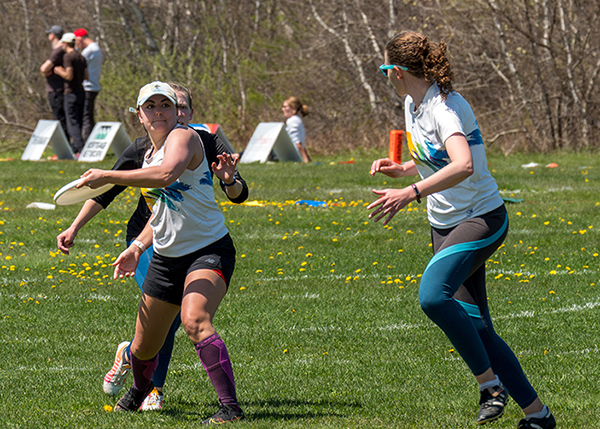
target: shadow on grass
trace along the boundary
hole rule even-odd
[[[245,401],[241,404],[246,414],[246,421],[253,421],[258,422],[262,420],[269,421],[316,419],[320,418],[335,417],[345,418],[355,414],[357,409],[363,408],[362,404],[355,402],[315,399],[316,400],[282,399],[273,398],[268,400],[252,401]],[[184,400],[170,401],[168,408],[163,410],[161,414],[166,417],[189,421],[197,418],[201,420],[208,418],[212,413],[217,411],[217,405],[199,404]]]

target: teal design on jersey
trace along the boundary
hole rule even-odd
[[[199,184],[202,185],[208,185],[212,187],[213,185],[212,177],[209,171],[207,171],[204,173],[204,177],[203,177],[199,180]]]
[[[450,161],[447,150],[443,149],[435,149],[431,142],[425,141],[424,145],[419,144],[413,145],[410,155],[413,160],[421,165],[425,165],[434,171],[438,171],[450,163]],[[466,136],[469,147],[471,147],[484,144],[482,136],[478,127]]]
[[[146,200],[149,198],[153,200],[162,202],[171,210],[176,211],[180,211],[179,207],[174,203],[184,201],[184,196],[183,192],[187,192],[193,186],[177,181],[165,188],[155,188],[147,190],[144,196]]]

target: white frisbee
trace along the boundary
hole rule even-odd
[[[83,178],[79,178],[64,186],[59,190],[58,190],[54,196],[54,200],[57,205],[69,205],[76,204],[100,195],[112,188],[115,184],[107,184],[95,189],[85,186],[78,188],[75,187],[84,180]]]

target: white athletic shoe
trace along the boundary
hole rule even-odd
[[[151,392],[145,399],[140,408],[141,411],[156,411],[161,410],[164,400],[164,395],[154,388]]]
[[[103,384],[103,389],[106,394],[113,396],[117,394],[122,388],[127,377],[131,370],[131,364],[123,359],[123,355],[126,348],[130,344],[129,340],[119,343],[115,356],[114,364],[110,371],[106,375]]]

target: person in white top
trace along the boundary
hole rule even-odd
[[[100,82],[101,70],[103,58],[102,52],[98,44],[89,37],[88,33],[85,29],[81,28],[74,31],[76,38],[76,46],[86,60],[89,76],[83,83],[85,94],[82,129],[82,135],[85,143],[90,135],[95,125],[94,112],[96,98],[101,89]]]
[[[212,324],[213,318],[227,290],[235,265],[235,249],[224,222],[224,217],[214,198],[212,180],[203,145],[198,133],[183,125],[178,125],[177,96],[172,87],[163,82],[152,82],[141,88],[137,103],[138,120],[144,125],[152,144],[145,158],[143,168],[135,170],[89,170],[82,175],[82,186],[98,187],[108,183],[142,188],[142,193],[152,209],[152,215],[147,226],[126,250],[114,261],[114,278],[134,276],[140,254],[152,244],[155,250],[143,285],[143,293],[138,312],[135,335],[130,347],[134,386],[116,403],[115,411],[136,411],[153,388],[152,375],[157,365],[157,355],[177,314],[181,311],[181,322],[217,392],[220,404],[218,413],[202,422],[206,424],[217,424],[243,419],[244,414],[238,403],[231,362],[224,343]],[[243,187],[234,177],[236,161],[228,154],[218,155],[220,163],[213,167],[214,172],[230,189],[228,194],[233,197],[242,193]]]
[[[305,139],[305,130],[303,122],[300,115],[305,116],[309,114],[309,110],[308,106],[302,104],[297,97],[290,97],[285,100],[282,107],[282,111],[286,120],[286,129],[292,141],[298,150],[304,162],[308,164],[311,160],[306,148]]]
[[[476,423],[483,424],[501,417],[510,394],[524,411],[526,417],[517,423],[519,429],[553,429],[556,424],[552,413],[539,399],[511,349],[494,330],[488,307],[485,280],[485,262],[503,242],[508,229],[508,216],[495,181],[488,170],[483,140],[471,107],[452,87],[453,72],[447,56],[445,42],[437,44],[417,32],[403,32],[391,39],[386,46],[385,63],[379,67],[400,96],[405,96],[405,114],[406,132],[411,161],[399,165],[387,158],[373,161],[371,175],[382,173],[392,178],[419,175],[421,179],[404,188],[373,190],[379,198],[367,207],[371,212],[369,217],[386,225],[405,206],[426,197],[434,255],[422,275],[419,293],[420,304],[425,314],[441,328],[469,367],[479,384],[481,401]]]

